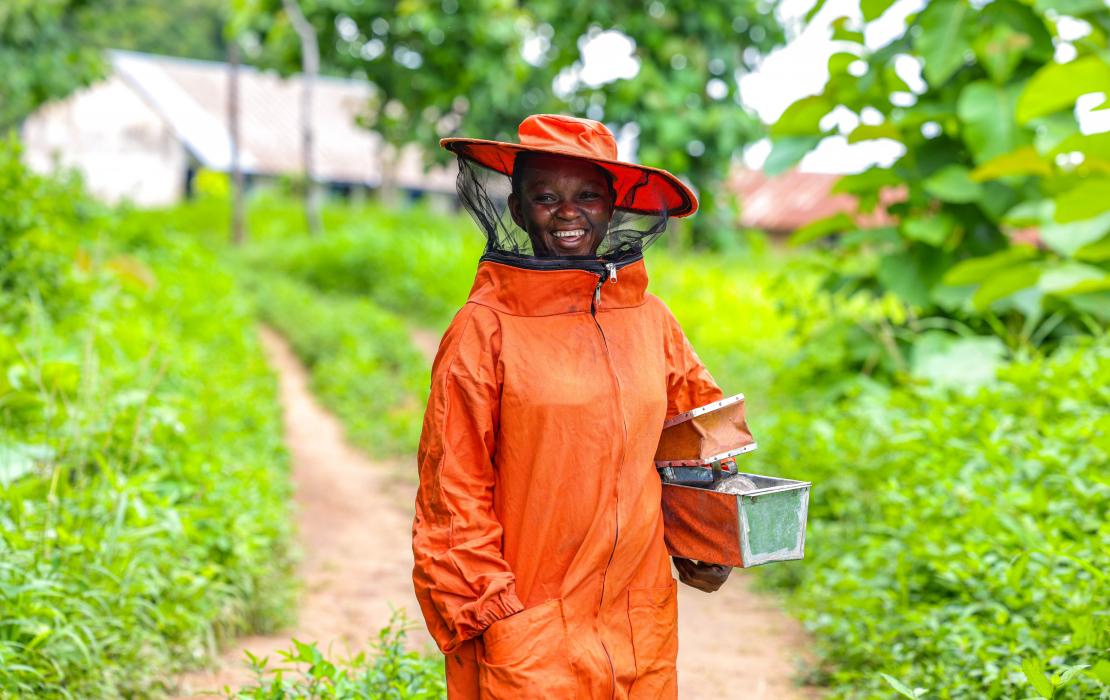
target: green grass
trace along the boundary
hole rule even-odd
[[[53,182],[27,174],[11,146],[0,147],[0,190],[13,206],[0,207],[0,271],[0,581],[0,698],[95,698],[160,696],[173,672],[202,662],[231,634],[282,624],[291,602],[288,459],[281,442],[275,383],[256,339],[251,305],[214,255],[192,241],[164,236],[157,228],[126,222],[87,200],[76,183]]]
[[[270,324],[288,339],[296,353],[309,369],[312,390],[343,422],[349,438],[368,453],[379,456],[414,452],[419,435],[429,384],[427,362],[411,342],[407,326],[396,316],[382,309],[370,300],[349,295],[321,292],[284,274],[243,272],[242,276],[255,301],[261,319]]]

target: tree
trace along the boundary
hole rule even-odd
[[[123,49],[175,56],[218,61],[225,60],[227,52],[224,30],[227,13],[227,0],[180,0],[176,2],[166,2],[162,0],[97,0],[89,2],[76,18],[74,29],[80,36],[83,43],[101,49]]]
[[[919,312],[960,318],[979,328],[991,327],[1013,344],[1036,343],[1055,332],[1075,331],[1110,319],[1110,134],[1082,134],[1074,110],[1081,95],[1102,92],[1104,104],[1110,93],[1110,60],[1106,57],[1110,12],[1102,0],[994,0],[986,4],[967,0],[932,0],[921,13],[909,19],[903,35],[877,50],[864,47],[862,28],[844,17],[834,22],[834,36],[845,48],[828,60],[830,78],[823,93],[796,101],[770,129],[775,142],[771,157],[780,169],[796,161],[836,129],[824,117],[839,107],[864,118],[846,134],[850,143],[886,138],[904,145],[905,153],[889,168],[876,167],[842,179],[835,189],[858,196],[865,211],[874,209],[883,197],[900,191],[900,200],[888,207],[896,224],[862,229],[855,218],[841,214],[814,223],[794,235],[797,243],[841,233],[837,248],[857,260],[857,272],[837,275],[837,283],[894,293]],[[1063,42],[1059,31],[1065,15],[1081,19],[1090,30],[1078,40]],[[877,19],[891,4],[891,0],[862,0],[863,23]],[[898,66],[918,66],[923,84],[911,90]],[[1040,246],[1018,242],[1030,228],[1038,231]]]
[[[699,191],[705,209],[699,217],[702,241],[732,229],[733,221],[714,216],[720,188],[735,153],[760,133],[760,123],[739,103],[736,75],[752,68],[783,36],[769,5],[759,0],[684,0],[568,4],[547,0],[518,5],[504,0],[384,2],[380,0],[304,0],[301,7],[319,35],[324,70],[333,74],[366,77],[377,89],[363,122],[397,147],[412,143],[422,146],[428,159],[445,157],[432,146],[440,137],[462,134],[513,140],[517,124],[528,114],[544,111],[570,113],[638,127],[641,159],[688,177]],[[600,85],[573,78],[581,68],[581,46],[605,30],[617,30],[632,39],[639,66],[637,74]],[[298,69],[294,35],[276,0],[259,0],[252,19],[265,50],[258,59],[287,73]],[[558,94],[551,88],[557,77],[564,88]]]
[[[104,65],[99,52],[83,43],[73,30],[79,13],[87,5],[83,0],[8,0],[0,5],[0,72],[4,77],[0,84],[0,131],[19,125],[20,121],[43,103],[62,97],[102,76]]]

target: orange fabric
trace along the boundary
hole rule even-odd
[[[722,398],[722,394],[689,345],[674,317],[660,300],[646,293],[647,276],[642,260],[620,269],[617,280],[603,283],[596,314],[590,311],[600,276],[585,270],[534,271],[491,262],[481,263],[468,301],[447,330],[433,366],[431,391],[419,451],[420,482],[414,526],[414,587],[430,632],[446,656],[450,699],[676,698],[677,611],[674,582],[663,538],[660,481],[652,461],[665,418]]]
[[[439,141],[442,147],[507,176],[511,176],[516,154],[521,151],[549,153],[590,160],[613,174],[617,208],[643,213],[663,213],[676,218],[694,214],[699,206],[696,196],[681,180],[665,170],[617,160],[617,142],[608,128],[598,121],[561,115],[540,114],[526,117],[518,127],[518,143],[466,138],[446,138]]]

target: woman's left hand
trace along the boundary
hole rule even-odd
[[[679,580],[683,583],[702,591],[710,593],[718,590],[728,578],[732,570],[729,566],[705,563],[677,557],[673,557],[673,562],[679,574]]]

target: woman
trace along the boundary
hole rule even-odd
[[[698,359],[669,310],[647,291],[642,249],[664,231],[668,217],[694,214],[698,202],[683,183],[665,171],[618,161],[614,136],[599,122],[554,115],[534,115],[519,125],[519,144],[449,138],[440,143],[459,157],[459,195],[488,238],[470,296],[444,335],[435,362],[419,452],[420,480],[414,527],[414,584],[429,629],[445,656],[450,698],[653,698],[676,697],[677,609],[660,508],[661,484],[652,462],[664,419],[721,398],[722,393]],[[682,581],[706,591],[717,590],[729,569],[676,559]]]

